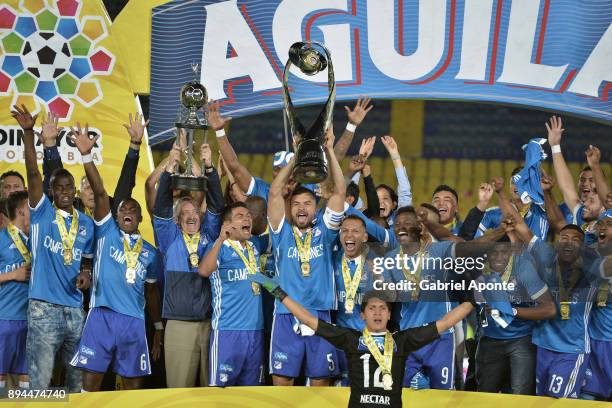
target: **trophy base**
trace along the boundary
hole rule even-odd
[[[205,124],[197,123],[187,123],[175,122],[175,127],[181,129],[179,128],[186,129],[195,129],[193,130],[202,129],[206,129],[209,127]]]
[[[315,184],[319,183],[323,181],[328,178],[327,170],[325,166],[318,163],[300,163],[296,165],[293,171],[293,178],[301,184]]]
[[[171,178],[172,188],[177,190],[194,191],[207,191],[207,177],[199,177],[188,175],[175,174]]]
[[[295,165],[293,172],[293,178],[301,184],[315,184],[324,181],[328,175],[325,156],[320,142],[315,139],[305,139],[300,142],[296,150]]]

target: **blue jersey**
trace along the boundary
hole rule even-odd
[[[274,258],[272,250],[272,243],[268,228],[264,233],[257,236],[252,236],[250,240],[255,246],[259,252],[259,261],[258,265],[262,273],[267,276],[273,278],[276,272]]]
[[[337,311],[336,323],[338,326],[353,329],[359,331],[363,331],[365,323],[360,316],[361,306],[363,295],[373,289],[373,277],[371,269],[365,256],[359,257],[353,260],[347,260],[351,279],[354,277],[357,267],[363,263],[361,276],[354,301],[354,308],[352,313],[347,313],[345,306],[346,302],[346,289],[343,276],[342,267],[342,259],[345,252],[341,249],[334,253],[334,268],[336,289]]]
[[[399,294],[402,302],[401,311],[400,329],[405,330],[411,328],[419,327],[440,319],[452,309],[453,305],[449,300],[445,290],[419,290],[417,302],[411,299],[412,292],[405,292]],[[432,243],[424,256],[421,269],[420,282],[426,281],[430,284],[447,281],[447,272],[443,267],[445,261],[454,258],[454,243],[449,241]],[[407,279],[403,270],[394,267],[385,271],[385,281],[399,283]],[[399,252],[399,248],[389,252],[386,256],[394,259]],[[417,262],[417,256],[407,256],[413,262]]]
[[[28,290],[28,282],[9,281],[0,285],[0,320],[27,320]],[[0,260],[0,274],[5,274],[25,265],[25,260],[17,248],[6,228],[0,230]],[[20,237],[25,244],[29,243],[27,238],[20,230]]]
[[[128,283],[126,277],[127,267],[124,250],[124,235],[110,213],[100,222],[95,222],[96,250],[93,273],[92,292],[90,303],[90,308],[99,307],[105,307],[119,313],[137,318],[144,319],[144,309],[145,305],[144,286],[145,281],[152,283],[156,282],[158,265],[156,249],[150,244],[143,240],[143,246],[138,258],[134,283]],[[130,247],[133,247],[137,237],[130,237]]]
[[[55,208],[44,193],[36,208],[30,208],[30,235],[32,255],[32,268],[30,282],[29,298],[70,307],[81,307],[83,299],[81,291],[76,287],[76,279],[80,272],[81,257],[93,257],[94,229],[93,219],[78,211],[78,230],[72,250],[72,265],[64,265],[62,239],[57,225]],[[70,231],[72,220],[72,215],[63,214],[63,218],[66,224],[66,230]]]
[[[262,297],[261,292],[265,289],[259,288],[258,295],[254,293],[252,283],[248,278],[248,270],[243,260],[226,239],[221,246],[217,259],[217,270],[210,275],[213,297],[213,305],[212,328],[216,330],[262,330],[264,326],[262,306]],[[259,260],[259,251],[251,241],[246,242],[252,247],[258,266]],[[249,259],[248,251],[245,247],[242,251],[244,258]],[[233,241],[236,245],[240,246],[239,242]]]
[[[597,303],[593,306],[591,318],[589,325],[589,334],[592,339],[602,341],[612,341],[612,296],[609,288],[606,306],[598,306]],[[611,283],[608,287],[612,287]]]
[[[310,253],[310,271],[309,276],[303,276],[298,252],[292,226],[283,218],[276,231],[270,228],[276,265],[276,272],[280,285],[286,293],[307,309],[324,311],[331,310],[334,305],[335,293],[334,276],[332,260],[333,251],[338,235],[338,227],[330,227],[331,223],[325,222],[326,214],[319,212],[315,218],[315,223],[311,230],[312,234]],[[276,313],[290,313],[277,299],[276,304]],[[339,223],[339,220],[334,220],[334,223]]]
[[[344,211],[346,215],[355,215],[362,219],[364,223],[369,237],[374,241],[390,248],[395,248],[397,245],[397,241],[394,232],[392,228],[386,229],[377,224],[363,214],[363,213],[347,203],[345,203]]]
[[[534,235],[543,240],[545,240],[548,232],[549,226],[545,211],[538,205],[532,204],[524,218],[527,225],[533,233]],[[476,232],[475,237],[479,237],[483,235],[487,229],[494,229],[500,227],[503,216],[500,207],[493,207],[488,209],[487,209]]]
[[[539,239],[530,244],[530,251],[538,264],[538,269],[542,278],[547,284],[557,307],[557,318],[536,322],[533,331],[533,344],[553,351],[565,353],[590,353],[590,340],[588,326],[594,298],[595,298],[600,280],[598,273],[601,265],[601,260],[590,260],[588,256],[583,256],[582,276],[568,296],[569,306],[569,319],[563,321],[560,316],[560,291],[557,274],[558,265],[555,250]],[[562,271],[565,288],[569,285],[568,280],[569,271]]]
[[[548,290],[548,286],[541,280],[533,264],[524,254],[523,256],[514,256],[512,272],[510,277],[508,283],[514,283],[514,290],[510,291],[504,291],[500,290],[492,291],[485,291],[484,295],[486,302],[508,302],[514,307],[528,307],[532,305],[532,301],[540,297]],[[530,335],[532,335],[533,321],[521,319],[516,316],[507,327],[503,328],[497,324],[490,315],[487,315],[488,326],[484,327],[484,335],[496,339],[514,339]],[[500,274],[494,272],[487,276],[482,275],[485,282],[497,283],[501,282],[501,278]]]
[[[583,204],[578,204],[573,210],[572,215],[572,219],[571,223],[577,225],[584,231],[585,235],[585,245],[592,246],[596,244],[598,239],[596,225],[597,219],[589,222],[584,220],[584,210],[585,208]]]
[[[562,202],[559,206],[559,208],[564,218],[568,224],[574,223],[573,222],[573,215],[572,210],[570,210],[566,203]]]
[[[245,195],[252,196],[257,196],[263,198],[267,203],[270,186],[270,184],[260,178],[256,177],[252,177],[250,185]],[[303,184],[302,186],[310,190],[315,194],[317,202],[319,201],[320,197],[320,186],[317,184]]]

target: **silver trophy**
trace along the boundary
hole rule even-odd
[[[296,145],[295,164],[293,172],[293,178],[302,184],[319,183],[327,178],[327,171],[325,155],[323,148],[327,130],[331,126],[336,93],[333,67],[329,50],[323,44],[316,42],[296,42],[289,48],[289,60],[285,66],[283,78],[283,90],[285,110],[290,126],[293,139]],[[297,66],[305,75],[314,75],[328,68],[328,89],[329,95],[325,105],[312,126],[306,131],[303,125],[297,117],[289,92],[288,85],[289,70],[292,65]],[[322,53],[312,46],[317,45],[324,52]]]
[[[180,101],[184,109],[179,112],[179,116],[175,125],[177,129],[177,145],[181,144],[180,138],[183,128],[186,133],[186,153],[185,173],[177,173],[172,176],[172,188],[177,190],[198,191],[205,191],[207,187],[207,178],[203,176],[197,176],[193,174],[192,170],[194,138],[196,129],[207,129],[206,119],[198,116],[198,112],[208,101],[206,88],[198,81],[198,64],[192,64],[192,69],[194,73],[194,80],[183,85],[180,91]]]

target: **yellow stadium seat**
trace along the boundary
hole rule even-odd
[[[445,159],[443,165],[443,176],[444,184],[447,184],[454,188],[457,188],[458,182],[458,164],[457,160],[453,159]]]
[[[263,178],[263,174],[262,174],[264,158],[265,155],[261,154],[252,154],[252,157],[250,165],[248,168],[252,174],[253,175],[257,177]]]
[[[585,164],[581,163],[571,162],[573,163],[568,163],[568,166],[576,183],[577,183],[579,176],[580,173]]]
[[[484,160],[473,160],[472,183],[474,185],[480,185],[480,183],[489,181],[489,178],[487,168],[487,162]]]
[[[506,181],[510,176],[510,174],[506,175],[504,172],[503,168],[503,164],[501,160],[491,160],[488,164],[488,180],[492,179],[494,177],[503,177]]]
[[[262,165],[261,174],[261,178],[267,181],[272,181],[273,177],[273,169],[272,164],[273,160],[273,156],[269,154],[264,154],[263,157],[264,157]]]
[[[383,180],[383,172],[384,158],[378,157],[372,157],[369,159],[370,169],[371,167],[372,176],[376,185],[383,183],[382,178]]]
[[[252,159],[252,155],[244,153],[239,153],[241,154],[237,154],[238,160],[239,162],[249,169],[252,167],[250,167]]]
[[[474,193],[472,189],[472,183],[473,185],[472,176],[472,164],[473,164],[471,160],[462,159],[458,162],[457,179],[457,183],[456,187],[460,200],[463,201],[468,197]]]
[[[511,176],[512,172],[515,168],[519,166],[519,162],[512,160],[505,160],[503,163],[503,176],[506,180],[507,179]]]

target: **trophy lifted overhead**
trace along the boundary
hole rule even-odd
[[[207,129],[206,120],[198,116],[198,111],[208,102],[208,98],[206,88],[199,82],[198,75],[198,70],[199,64],[192,64],[191,67],[194,73],[194,80],[188,83],[184,84],[180,91],[180,101],[186,111],[181,111],[175,125],[177,129],[177,145],[182,146],[181,135],[186,130],[186,153],[185,172],[180,174],[179,173],[172,175],[172,189],[192,191],[205,191],[207,187],[207,178],[204,176],[197,176],[193,174],[192,169],[193,156],[194,134],[196,129]]]
[[[332,124],[332,119],[336,93],[333,67],[329,50],[323,44],[316,42],[296,42],[289,48],[289,60],[285,66],[283,78],[283,90],[285,110],[290,126],[296,149],[295,165],[293,172],[293,178],[302,184],[319,183],[327,178],[327,171],[326,160],[323,147],[327,130]],[[297,66],[305,75],[314,75],[328,68],[328,88],[329,96],[325,105],[314,123],[307,132],[297,116],[289,94],[288,85],[289,70],[292,65]],[[320,46],[326,56],[312,46]]]

